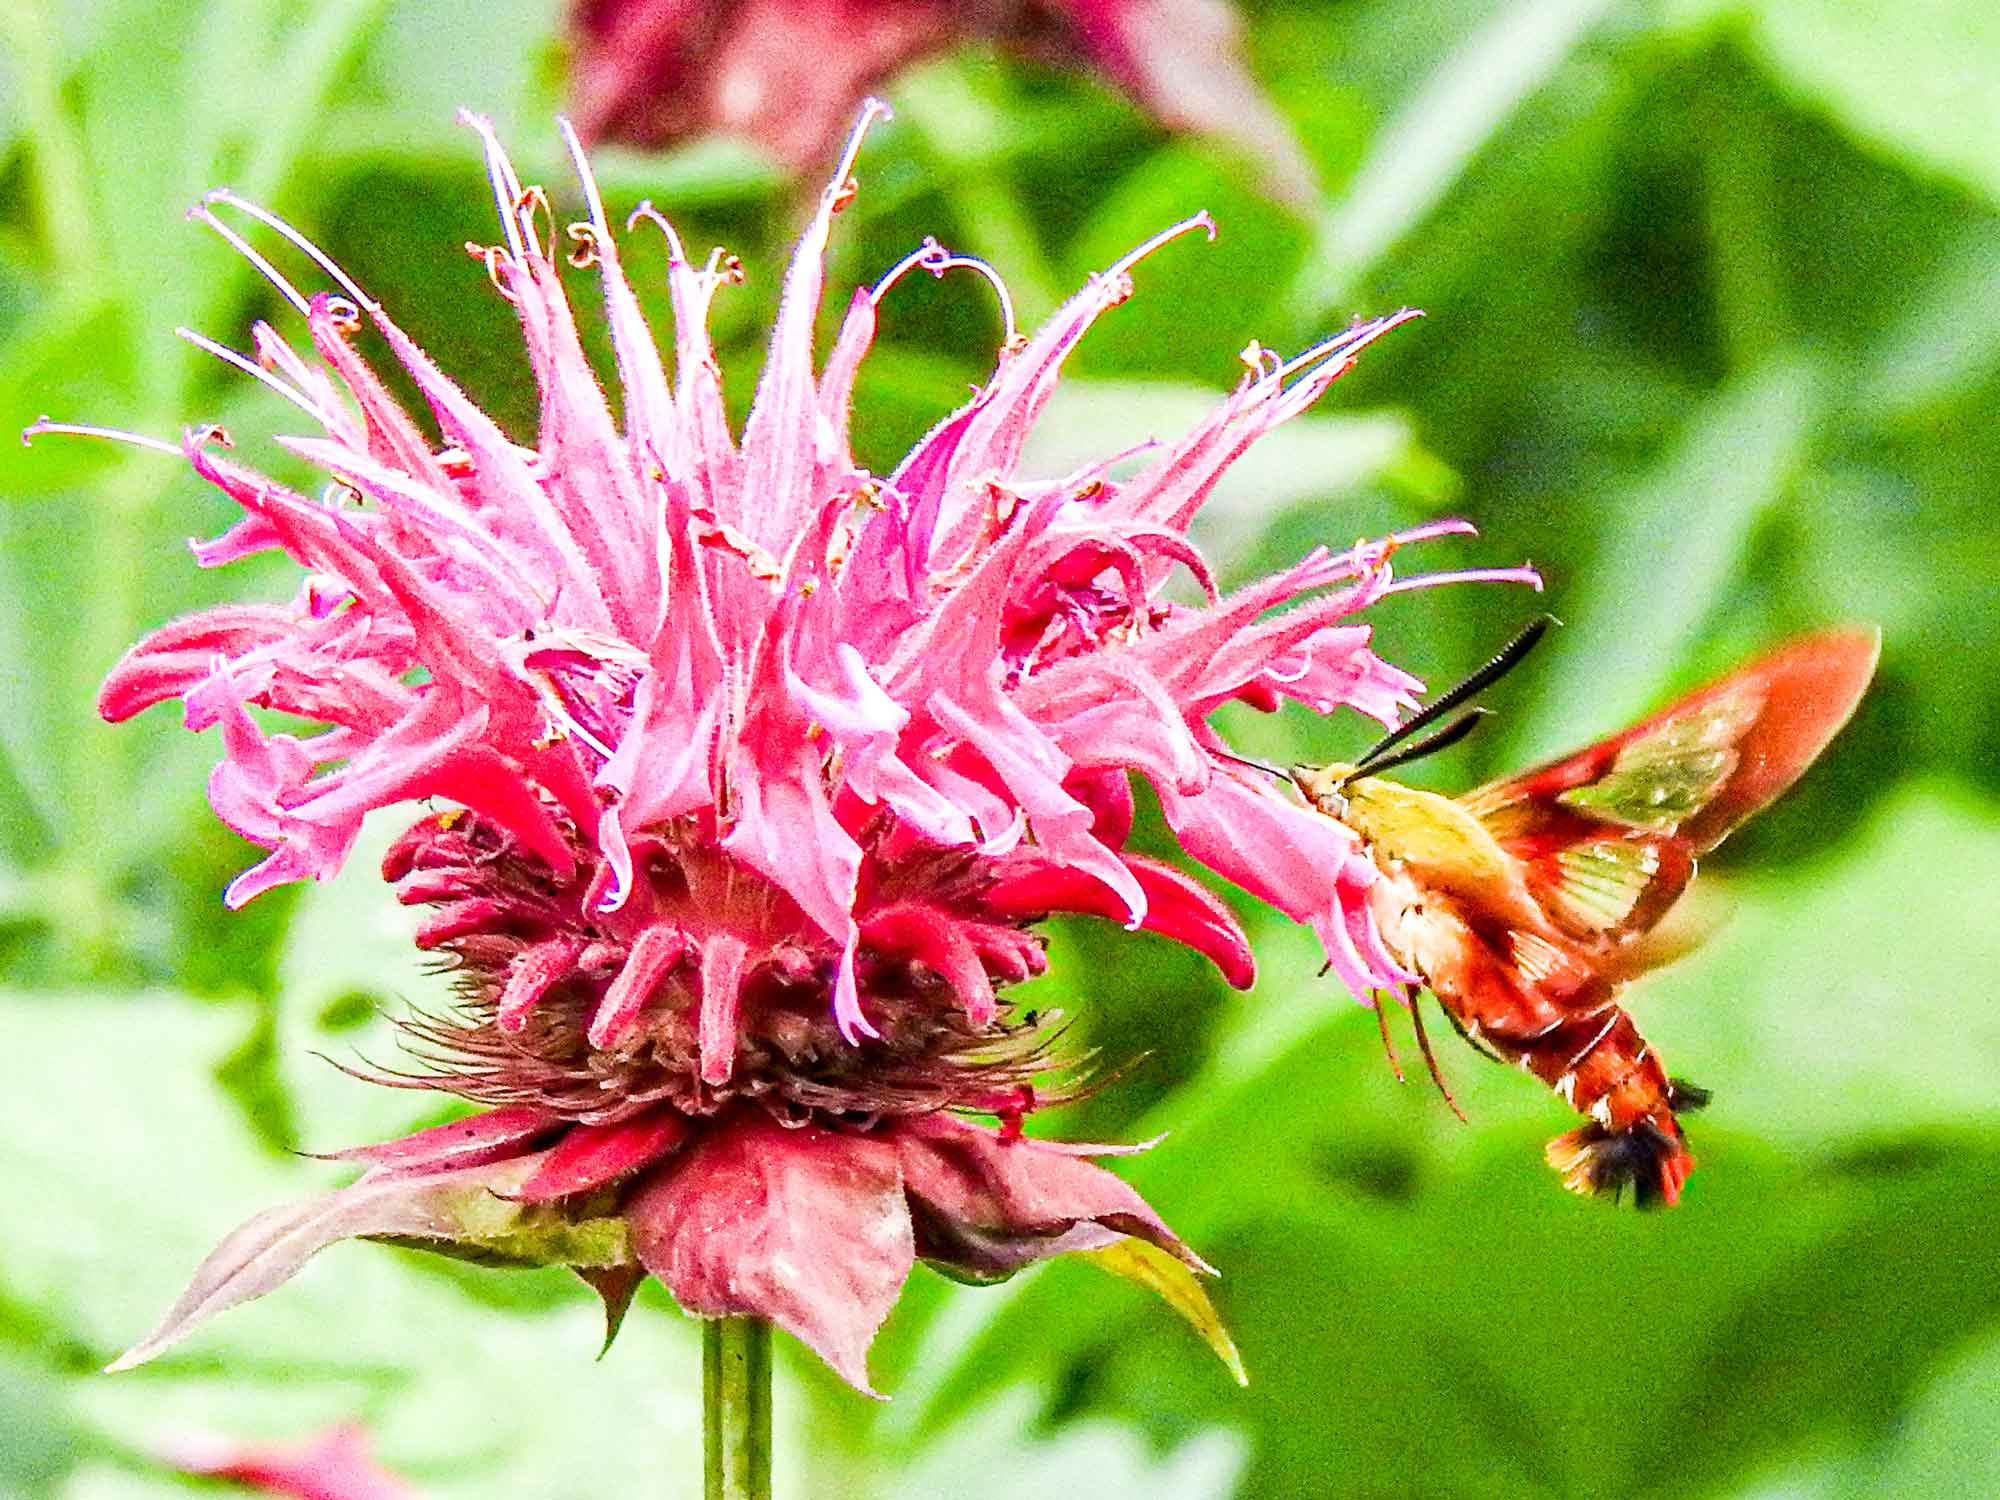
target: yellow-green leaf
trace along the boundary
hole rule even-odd
[[[1105,1248],[1072,1253],[1122,1278],[1156,1293],[1206,1342],[1240,1387],[1248,1385],[1248,1376],[1237,1347],[1194,1271],[1167,1251],[1142,1240],[1127,1237]]]

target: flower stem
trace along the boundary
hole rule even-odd
[[[725,1317],[704,1323],[703,1372],[706,1500],[769,1500],[771,1463],[771,1348],[769,1324],[754,1317]]]

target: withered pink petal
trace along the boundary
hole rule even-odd
[[[519,1154],[528,1144],[560,1127],[563,1121],[549,1110],[529,1105],[514,1105],[492,1109],[385,1142],[324,1153],[307,1153],[324,1159],[361,1161],[373,1166],[415,1171],[479,1165]]]
[[[681,1147],[693,1130],[686,1116],[668,1106],[661,1106],[613,1125],[575,1125],[544,1155],[541,1165],[511,1197],[523,1203],[543,1202],[600,1188],[648,1166]]]
[[[224,1239],[197,1270],[191,1283],[152,1332],[106,1367],[110,1372],[125,1370],[152,1360],[214,1315],[269,1292],[290,1279],[315,1253],[339,1240],[369,1236],[445,1242],[468,1241],[497,1226],[491,1209],[498,1197],[514,1190],[534,1169],[537,1157],[525,1156],[439,1170],[377,1168],[345,1188],[320,1197],[268,1210],[252,1218]],[[482,1221],[480,1230],[469,1228],[472,1217]]]
[[[789,1130],[754,1108],[701,1135],[692,1147],[645,1178],[626,1208],[637,1256],[689,1312],[703,1316],[761,1316],[798,1337],[857,1389],[873,1395],[866,1372],[866,1348],[893,1305],[915,1259],[914,1241],[896,1152],[879,1140],[809,1125]]]
[[[890,1130],[915,1220],[919,1254],[975,1276],[1005,1276],[1037,1260],[1079,1249],[1100,1248],[1122,1236],[1137,1237],[1168,1251],[1199,1272],[1211,1269],[1165,1225],[1134,1189],[1117,1176],[1064,1148],[1051,1148],[940,1113],[898,1121]]]

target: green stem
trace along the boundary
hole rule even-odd
[[[705,1500],[769,1500],[771,1463],[771,1345],[769,1325],[758,1318],[728,1317],[705,1322],[703,1349]]]

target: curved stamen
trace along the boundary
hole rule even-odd
[[[341,332],[349,334],[357,332],[361,326],[360,309],[355,303],[343,296],[331,296],[326,299],[323,306],[328,318]],[[379,306],[373,311],[380,312]]]
[[[1013,302],[1003,279],[992,266],[977,257],[947,253],[921,263],[924,269],[941,279],[948,270],[955,268],[971,269],[986,279],[993,288],[999,301],[1004,323],[1004,344],[1010,348],[1018,342],[1019,335]]]
[[[559,132],[570,155],[577,178],[585,196],[589,221],[603,240],[610,240],[611,233],[599,188],[579,136],[566,116],[558,115],[556,121]]]
[[[647,199],[640,202],[629,214],[626,223],[628,234],[643,219],[656,225],[662,233],[668,244],[670,266],[689,264],[681,239],[669,220]]]
[[[1537,593],[1543,590],[1543,580],[1532,564],[1509,568],[1469,569],[1418,575],[1396,580],[1382,590],[1384,595],[1400,593],[1446,584],[1492,582],[1523,583],[1530,585]]]
[[[890,289],[912,270],[920,266],[928,267],[936,258],[950,254],[935,238],[927,236],[918,249],[909,253],[876,282],[867,294],[872,304],[879,305]]]
[[[572,248],[565,257],[566,263],[576,270],[590,269],[598,264],[600,259],[600,245],[608,242],[600,237],[597,226],[589,222],[577,221],[565,225],[565,235],[571,242]]]
[[[1280,375],[1283,364],[1282,358],[1273,351],[1265,347],[1254,338],[1240,353],[1238,359],[1250,371],[1253,378],[1260,382],[1275,379]]]
[[[232,228],[216,217],[204,202],[188,211],[188,218],[203,223],[219,235],[293,305],[300,315],[310,319],[310,303],[276,267]]]
[[[1474,524],[1462,518],[1453,517],[1441,519],[1389,534],[1384,540],[1389,544],[1400,546],[1429,540],[1444,536],[1476,536],[1479,532]]]
[[[1217,233],[1216,224],[1204,209],[1162,230],[1123,256],[1102,274],[1108,278],[1123,275],[1139,262],[1157,250],[1197,228],[1205,229],[1209,241],[1213,242]]]
[[[523,188],[489,118],[469,110],[460,109],[457,122],[474,130],[482,138],[489,179],[497,211],[510,248],[516,260],[528,259],[528,244],[523,238],[524,228],[532,236],[532,226],[521,221],[519,207]]]
[[[537,229],[537,219],[546,220],[546,241],[552,247],[555,240],[556,224],[554,212],[545,189],[538,185],[525,186],[515,203],[515,210],[521,221],[529,242],[539,254],[542,250],[544,237]]]
[[[204,196],[204,204],[225,204],[252,217],[281,235],[315,263],[361,307],[372,313],[380,311],[380,305],[368,296],[352,278],[320,247],[281,217],[225,189],[214,189]]]
[[[332,424],[325,413],[306,396],[288,383],[235,350],[220,344],[183,325],[173,329],[177,336],[257,380],[306,413],[323,427],[331,428]]]
[[[176,458],[185,458],[185,453],[180,445],[146,435],[121,429],[78,423],[56,422],[43,415],[21,431],[22,446],[31,446],[34,438],[46,434],[79,436],[106,440],[163,453]]]
[[[851,196],[853,175],[865,135],[877,119],[893,119],[893,112],[886,102],[869,95],[862,102],[860,115],[850,132],[837,166],[822,194],[822,198],[830,213],[839,210],[844,196]]]
[[[1330,358],[1351,356],[1396,327],[1424,315],[1421,309],[1405,308],[1393,314],[1359,323],[1337,335],[1309,348],[1280,366],[1273,374],[1281,380]]]

